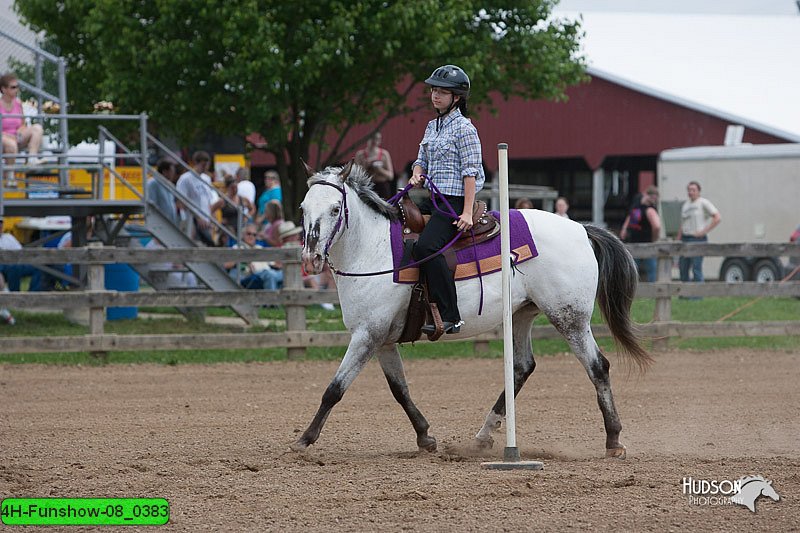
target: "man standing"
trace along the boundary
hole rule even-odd
[[[659,196],[658,189],[651,185],[638,202],[635,202],[625,220],[620,232],[620,237],[623,241],[632,243],[655,242],[660,238],[661,220],[656,208]],[[657,259],[653,257],[636,259],[637,268],[648,282],[655,282],[657,275]]]
[[[677,237],[683,242],[708,242],[707,234],[717,226],[721,220],[719,210],[708,200],[700,196],[701,186],[697,181],[690,181],[687,187],[688,200],[683,203],[681,210],[681,226]],[[702,268],[703,256],[696,257],[680,257],[679,264],[681,281],[685,282],[690,281],[689,276],[690,266],[692,273],[693,282],[704,282]]]
[[[254,184],[249,178],[249,170],[245,167],[239,167],[236,172],[237,190],[237,196],[247,200],[251,206],[256,206],[256,189]],[[247,216],[251,218],[255,218],[255,213],[247,212]]]
[[[265,209],[267,204],[272,200],[278,200],[282,205],[282,192],[279,173],[275,170],[267,170],[264,175],[264,184],[265,188],[258,198],[257,209],[258,216],[263,219]]]
[[[211,227],[210,221],[212,214],[212,205],[216,203],[219,198],[211,183],[211,178],[206,172],[210,164],[210,155],[204,151],[196,151],[192,157],[192,171],[188,171],[181,175],[176,184],[178,191],[192,201],[200,210],[203,216],[194,217],[188,209],[183,209],[182,218],[185,225],[184,231],[192,238],[196,238],[205,244],[211,246],[215,245],[210,231]]]
[[[150,177],[147,182],[147,193],[148,203],[152,204],[157,207],[159,211],[177,226],[180,222],[173,194],[169,189],[154,177]],[[174,161],[167,159],[162,159],[158,161],[156,169],[158,173],[167,179],[175,186],[178,176]]]

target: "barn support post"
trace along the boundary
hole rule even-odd
[[[488,340],[475,340],[473,344],[473,354],[476,356],[484,356],[490,352],[490,344]]]
[[[604,219],[605,193],[604,186],[604,169],[601,166],[593,171],[592,180],[592,223],[596,226],[603,228],[606,226]]]
[[[285,304],[286,322],[286,329],[287,333],[301,331],[305,331],[307,326],[305,308],[304,304],[290,304]],[[299,261],[286,261],[284,264],[284,281],[283,288],[289,290],[299,290],[303,288],[301,265]],[[306,348],[301,346],[294,347],[290,345],[287,349],[287,358],[290,360],[296,360],[305,358],[306,354]]]

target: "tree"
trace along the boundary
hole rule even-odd
[[[93,101],[112,100],[120,113],[147,112],[156,131],[187,141],[206,131],[245,136],[256,131],[269,141],[266,149],[275,155],[282,178],[288,211],[300,203],[306,189],[302,158],[307,160],[313,147],[321,166],[343,160],[356,146],[344,146],[342,140],[354,125],[376,122],[379,127],[390,119],[409,111],[408,96],[440,63],[455,63],[482,80],[471,96],[471,104],[489,104],[487,90],[497,91],[502,97],[563,98],[566,87],[584,80],[584,62],[579,53],[580,27],[576,22],[549,19],[555,0],[416,0],[412,2],[384,0],[182,0],[23,0],[14,7],[33,30],[41,30],[59,46],[68,63],[68,91],[72,112],[90,112]],[[340,140],[327,147],[322,142],[334,130]]]

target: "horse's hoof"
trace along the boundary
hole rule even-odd
[[[620,447],[607,449],[605,456],[607,458],[622,459],[626,459],[626,450],[625,446],[620,445]]]
[[[418,439],[417,443],[420,450],[430,452],[435,452],[437,449],[437,442],[435,438],[430,436],[426,436]]]
[[[480,438],[475,438],[474,441],[476,448],[483,450],[487,450],[493,448],[494,439],[490,436],[484,439]]]
[[[298,440],[290,445],[290,449],[295,452],[302,452],[306,450],[308,448],[308,444],[301,440]]]

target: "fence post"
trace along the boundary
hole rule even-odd
[[[284,305],[286,316],[286,328],[287,332],[300,331],[306,331],[306,317],[305,306],[301,304],[291,304],[287,303]],[[302,274],[300,261],[284,261],[284,277],[283,288],[291,290],[298,290],[303,288]],[[288,359],[292,360],[305,358],[306,352],[306,347],[290,347],[287,348],[287,355]]]
[[[657,297],[655,301],[654,318],[654,323],[667,322],[671,320],[671,297],[668,290],[666,295]],[[672,274],[672,257],[668,255],[660,255],[657,259],[657,282],[663,283],[667,283],[671,282]],[[663,350],[667,348],[669,339],[667,335],[656,337],[653,341],[653,348],[657,350]]]
[[[88,264],[88,290],[92,293],[96,293],[105,291],[105,273],[104,264],[93,262]],[[91,306],[89,312],[89,332],[92,337],[102,336],[104,333],[105,307],[101,307]],[[108,352],[104,351],[92,351],[90,355],[104,359],[108,357]],[[90,249],[103,249],[103,242],[92,242],[86,246]]]
[[[482,356],[488,354],[490,350],[490,345],[489,341],[485,340],[475,340],[473,347],[473,354],[476,356]]]

